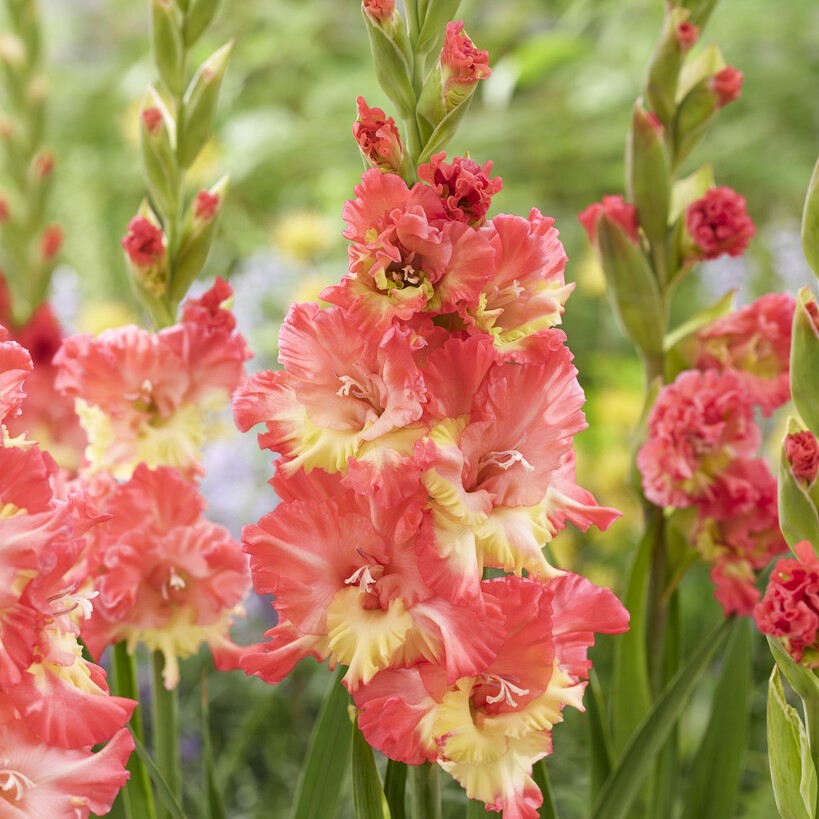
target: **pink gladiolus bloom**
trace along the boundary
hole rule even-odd
[[[709,88],[717,96],[717,106],[721,108],[740,97],[743,83],[743,73],[732,66],[728,66],[723,69],[712,76],[709,81]]]
[[[178,659],[193,655],[204,642],[211,647],[218,664],[239,652],[227,636],[232,616],[250,588],[246,560],[240,548],[225,529],[203,518],[204,502],[196,487],[170,468],[151,470],[141,463],[127,483],[111,485],[107,492],[102,481],[96,488],[99,509],[112,515],[111,521],[91,532],[87,557],[88,573],[99,593],[92,616],[82,633],[90,649],[97,657],[107,646],[125,639],[131,652],[140,641],[165,656],[164,682],[169,689],[178,684]]]
[[[399,176],[371,169],[363,175],[361,184],[355,187],[356,199],[345,203],[343,214],[348,226],[343,235],[353,242],[349,250],[350,272],[340,283],[324,289],[320,298],[345,308],[362,323],[383,330],[394,320],[405,320],[422,311],[441,313],[455,312],[460,305],[475,301],[482,287],[492,275],[494,253],[486,236],[461,223],[447,221],[441,200],[429,186],[418,182],[410,190]]]
[[[419,422],[426,395],[423,378],[413,358],[414,346],[419,343],[406,328],[392,327],[383,334],[367,333],[350,323],[343,310],[337,307],[320,310],[317,304],[305,303],[292,306],[281,329],[280,358],[285,370],[255,374],[236,395],[234,409],[237,426],[244,431],[261,421],[267,424],[267,433],[260,436],[260,446],[279,452],[292,460],[285,468],[290,473],[301,467],[309,470],[318,467],[330,472],[344,471],[349,458],[361,456],[390,441],[389,434]],[[418,424],[416,439],[425,429]]]
[[[626,202],[621,195],[604,196],[601,202],[592,204],[579,214],[578,218],[585,230],[592,244],[597,244],[597,228],[600,218],[605,215],[609,219],[620,226],[635,244],[638,240],[638,227],[636,207]]]
[[[192,475],[201,471],[199,450],[204,440],[204,412],[223,407],[244,378],[244,362],[250,355],[243,337],[234,331],[233,315],[219,305],[231,295],[229,284],[219,279],[207,293],[184,304],[182,321],[155,334],[132,326],[108,330],[98,336],[80,335],[66,339],[53,361],[60,368],[54,386],[76,400],[76,408],[90,442],[86,454],[92,472],[108,471],[126,480],[139,462],[149,466],[170,465]]]
[[[411,665],[424,658],[445,666],[448,679],[453,680],[490,662],[501,640],[495,600],[485,600],[486,617],[476,635],[474,612],[453,605],[435,595],[420,576],[413,542],[417,534],[423,498],[413,498],[388,512],[370,508],[364,498],[348,491],[326,500],[283,503],[256,525],[246,527],[243,534],[244,547],[250,555],[254,587],[259,593],[273,593],[281,622],[266,635],[272,639],[261,652],[246,652],[242,662],[243,669],[269,682],[279,682],[300,658],[310,655],[349,666],[343,682],[351,690],[368,681],[379,671],[392,666]]]
[[[18,718],[0,724],[0,744],[3,754],[0,764],[0,797],[3,816],[15,819],[86,819],[91,815],[103,815],[109,812],[118,793],[130,777],[125,765],[134,747],[134,741],[129,731],[124,728],[115,734],[102,750],[92,754],[89,747],[62,748],[44,742],[32,732],[24,720]]]
[[[359,96],[357,100],[358,118],[352,127],[352,133],[365,159],[371,167],[393,172],[398,172],[402,164],[404,153],[399,131],[392,117],[388,117],[381,108],[370,108],[363,97]]]
[[[423,661],[410,668],[384,670],[354,693],[360,727],[369,743],[391,758],[413,764],[436,762],[466,788],[467,797],[485,802],[487,809],[502,812],[505,819],[536,819],[543,797],[531,777],[532,764],[552,752],[551,732],[566,704],[582,710],[582,696],[590,666],[585,656],[597,633],[619,633],[627,630],[628,614],[613,594],[576,575],[560,575],[544,585],[527,579],[507,577],[481,583],[485,593],[499,599],[505,640],[494,659],[479,672],[449,683],[440,666]]]
[[[466,323],[477,332],[489,334],[498,350],[506,357],[524,361],[530,355],[529,348],[537,349],[539,345],[536,335],[560,323],[565,304],[574,287],[573,283],[566,284],[564,274],[567,257],[552,218],[543,216],[538,209],[532,209],[528,219],[504,214],[494,217],[483,231],[489,238],[495,253],[494,270],[477,300],[461,311]]]
[[[648,423],[648,439],[638,453],[637,464],[643,479],[643,487],[646,497],[656,505],[681,508],[708,501],[715,493],[714,485],[734,458],[753,456],[760,439],[760,431],[753,418],[753,404],[739,377],[729,370],[721,374],[714,370],[702,372],[686,371],[680,374],[674,383],[663,388],[649,416]]]
[[[729,187],[719,187],[711,189],[701,198],[690,205],[686,212],[686,228],[697,250],[697,259],[714,259],[724,254],[734,257],[742,255],[756,231],[753,223],[746,209],[746,200]]]
[[[771,560],[787,551],[787,545],[780,531],[777,504],[777,483],[764,461],[740,459],[732,463],[721,475],[714,487],[714,496],[700,508],[702,520],[694,542],[706,562],[714,564],[711,575],[716,587],[715,595],[727,615],[733,613],[750,616],[759,594],[754,584],[759,574],[767,567]]]
[[[809,541],[802,541],[793,548],[797,559],[787,558],[779,560],[775,565],[765,594],[754,610],[754,620],[762,633],[781,638],[784,646],[795,661],[809,668],[819,668],[819,561]]]
[[[20,414],[22,402],[25,396],[22,386],[32,369],[32,362],[29,353],[18,343],[8,340],[8,331],[0,324],[0,444],[5,444],[7,433],[5,426],[8,422]]]
[[[696,338],[697,348],[694,359],[694,366],[701,369],[731,370],[737,374],[766,417],[790,399],[789,365],[792,327],[795,301],[789,294],[772,293],[764,296],[744,308],[713,321],[698,331]]]
[[[819,470],[819,443],[813,433],[809,429],[787,435],[784,441],[784,451],[794,477],[799,480],[803,480],[812,485]]]
[[[120,242],[131,262],[137,267],[146,268],[153,266],[162,260],[166,253],[164,233],[162,229],[146,218],[138,215],[129,222],[127,235]]]
[[[450,162],[445,162],[446,154],[442,152],[432,156],[429,162],[421,165],[418,170],[418,177],[432,187],[442,200],[448,219],[463,222],[477,228],[483,225],[493,196],[502,189],[502,181],[500,177],[490,178],[492,162],[487,162],[482,166],[468,158],[456,157]]]

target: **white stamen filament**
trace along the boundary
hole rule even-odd
[[[186,589],[186,583],[183,577],[178,573],[174,567],[170,567],[167,581],[161,586],[161,592],[163,599],[168,600],[170,595],[169,589],[180,591]]]
[[[338,378],[342,382],[342,386],[337,390],[336,394],[341,397],[346,397],[351,395],[356,398],[365,399],[368,397],[365,389],[358,381],[347,375],[343,375]]]
[[[353,585],[357,584],[365,593],[369,593],[377,581],[371,574],[369,564],[366,564],[358,569],[349,577],[344,581],[346,585]]]
[[[534,471],[534,467],[527,461],[520,451],[513,449],[508,450],[489,452],[480,459],[480,466],[485,467],[494,465],[504,470],[508,470],[516,463],[520,463],[527,472]]]
[[[414,285],[420,284],[420,275],[412,266],[408,264],[402,270],[404,281]]]
[[[29,778],[20,772],[5,766],[11,765],[8,759],[3,761],[4,767],[0,768],[0,790],[7,792],[14,791],[13,797],[15,801],[20,801],[24,796],[26,791],[35,787],[35,783]]]
[[[48,602],[51,603],[66,598],[64,606],[59,609],[52,608],[53,616],[60,616],[71,612],[78,608],[82,611],[83,620],[89,620],[93,611],[93,606],[91,601],[99,595],[99,591],[94,590],[76,593],[79,583],[74,583],[69,587],[58,593],[48,598]]]
[[[481,678],[488,684],[497,683],[499,687],[499,693],[491,697],[487,697],[486,701],[493,704],[504,701],[511,707],[516,707],[517,703],[514,696],[523,696],[529,693],[529,689],[525,689],[515,685],[508,680],[498,675],[484,673]]]

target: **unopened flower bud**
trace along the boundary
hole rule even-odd
[[[44,179],[50,176],[54,168],[54,156],[49,152],[43,152],[38,154],[34,161],[34,171],[38,178]]]
[[[8,204],[6,197],[0,196],[0,225],[9,221],[10,215]]]
[[[696,43],[699,37],[700,28],[692,23],[687,21],[683,21],[677,25],[676,33],[677,39],[680,49],[683,54],[687,53]]]
[[[351,129],[364,159],[369,166],[385,171],[400,173],[404,158],[404,151],[398,129],[392,117],[387,117],[382,109],[369,107],[362,96],[357,97],[358,118]]]
[[[62,247],[64,236],[62,228],[58,225],[54,224],[46,227],[41,237],[40,244],[40,249],[41,255],[44,260],[48,261],[54,258]]]
[[[164,294],[167,284],[167,257],[165,236],[161,228],[145,216],[136,216],[129,222],[127,235],[121,240],[132,273],[138,283],[154,297],[159,298]]]
[[[734,257],[742,255],[756,231],[753,223],[746,209],[746,199],[728,187],[717,187],[711,189],[702,197],[690,205],[686,212],[686,228],[695,248],[694,253],[696,259],[714,259],[724,254]]]
[[[684,55],[690,48],[688,41],[691,32],[687,21],[690,13],[688,9],[680,7],[668,7],[662,31],[650,63],[646,86],[646,95],[649,105],[664,123],[670,123],[673,118],[679,77]]]
[[[743,73],[732,66],[728,66],[723,69],[712,76],[709,81],[709,88],[716,96],[717,107],[721,108],[740,97],[743,81]]]
[[[164,117],[162,111],[156,107],[143,108],[141,115],[143,124],[147,132],[152,135],[156,135],[161,130],[164,123]]]
[[[221,201],[220,196],[203,189],[198,192],[194,204],[194,217],[199,220],[204,222],[211,221],[218,211]]]
[[[222,0],[188,0],[188,7],[186,11],[186,23],[184,29],[185,44],[190,49],[212,22]]]
[[[395,13],[395,0],[363,0],[362,6],[366,14],[374,21],[382,23],[392,19]]]
[[[786,435],[784,442],[784,451],[794,477],[805,481],[809,484],[813,483],[819,470],[819,443],[813,433],[808,429]]]
[[[600,220],[604,214],[613,222],[619,225],[623,230],[626,236],[636,245],[638,238],[637,209],[626,201],[621,195],[614,196],[604,196],[601,202],[592,204],[579,214],[578,218],[585,230],[592,244],[596,245],[598,240],[597,231]]]
[[[464,26],[463,21],[453,21],[447,24],[445,38],[440,58],[441,72],[443,84],[443,93],[449,111],[470,95],[478,81],[489,77],[491,73],[488,52],[477,48],[463,30]]]

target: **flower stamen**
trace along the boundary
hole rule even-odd
[[[4,760],[2,769],[0,767],[0,791],[4,792],[9,792],[14,791],[13,798],[16,802],[22,800],[25,795],[26,791],[35,787],[35,783],[21,772],[11,769],[9,760]]]
[[[498,675],[485,673],[480,676],[485,683],[490,684],[496,683],[499,687],[499,692],[495,695],[486,697],[486,703],[496,704],[503,701],[511,707],[517,707],[517,701],[513,698],[527,695],[530,690],[515,685],[507,679]]]

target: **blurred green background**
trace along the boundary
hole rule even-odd
[[[628,485],[629,439],[641,407],[641,368],[610,318],[601,281],[575,217],[587,204],[623,188],[623,144],[630,114],[662,21],[662,0],[465,0],[460,11],[472,39],[490,53],[494,76],[482,86],[449,152],[492,161],[505,186],[493,210],[525,214],[534,206],[556,218],[570,259],[566,277],[577,282],[564,322],[588,398],[589,431],[579,438],[579,481],[594,491],[601,503],[622,509],[626,516],[604,535],[562,534],[555,543],[556,562],[585,572],[620,592],[641,516]],[[201,60],[230,37],[236,41],[215,137],[191,175],[196,187],[210,185],[226,170],[234,180],[220,236],[205,275],[244,275],[255,308],[248,332],[264,366],[274,361],[276,326],[291,299],[314,297],[320,285],[340,278],[347,266],[341,210],[363,168],[350,131],[357,94],[392,113],[374,78],[364,27],[355,0],[248,0],[227,4],[196,51]],[[77,325],[86,329],[121,323],[134,313],[118,241],[143,195],[136,150],[138,104],[155,73],[147,47],[147,3],[137,0],[45,0],[43,4],[50,79],[48,142],[57,159],[51,215],[67,232],[56,298],[78,304]],[[746,260],[704,266],[680,294],[674,311],[681,316],[733,286],[746,298],[771,289],[794,289],[808,279],[798,242],[798,221],[807,180],[819,149],[819,4],[803,0],[723,0],[704,33],[703,43],[718,42],[727,60],[746,74],[742,99],[725,109],[686,167],[713,162],[718,183],[730,185],[745,195],[759,231]],[[219,775],[231,817],[284,817],[326,675],[307,665],[275,689],[235,673],[210,679],[211,713]],[[557,730],[551,766],[562,817],[581,817],[585,809],[585,727],[581,715],[571,714]],[[740,817],[774,817],[764,749],[764,689],[758,686]],[[693,636],[718,616],[706,572],[699,571],[685,584],[686,626]],[[195,772],[199,748],[199,668],[190,662],[184,683],[191,796],[200,788]],[[232,468],[254,448],[251,435],[241,448],[230,442],[211,466],[208,489],[217,512]],[[707,716],[707,689],[694,704],[683,739],[692,748]],[[262,483],[268,458],[260,456],[258,492],[242,509],[267,509],[274,501]],[[254,604],[245,639],[260,639],[264,609]],[[767,649],[758,645],[756,664],[760,682],[771,668]],[[594,658],[605,671],[609,641],[604,641]],[[461,794],[452,788],[450,810]],[[238,508],[231,494],[224,508]]]

